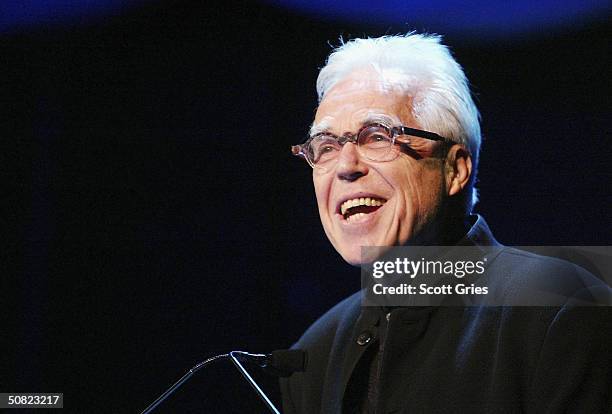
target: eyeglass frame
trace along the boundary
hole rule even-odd
[[[309,143],[318,136],[325,135],[335,138],[341,147],[348,142],[352,143],[359,148],[358,139],[359,135],[366,129],[375,126],[380,126],[388,131],[391,139],[389,150],[395,145],[397,137],[403,135],[409,135],[438,142],[453,142],[453,141],[438,134],[433,132],[404,126],[403,125],[391,127],[381,123],[369,123],[364,125],[354,134],[347,134],[340,136],[327,132],[320,132],[308,137],[308,139],[302,144],[291,146],[291,151],[294,156],[304,158],[309,165],[314,169],[324,169],[325,167],[315,165],[309,158],[304,150]],[[393,160],[375,160],[363,155],[367,160],[378,162],[387,162]],[[406,145],[410,148],[409,144],[404,144]]]

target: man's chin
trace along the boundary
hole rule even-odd
[[[359,245],[358,247],[354,246],[347,246],[347,248],[342,248],[338,246],[334,246],[336,250],[345,261],[349,264],[355,266],[359,266],[363,263],[362,256],[361,248]]]
[[[379,246],[375,247],[369,246],[365,246],[365,249],[360,246],[356,249],[351,246],[351,249],[341,250],[337,250],[344,260],[349,264],[358,267],[364,264],[370,263],[374,261],[383,255],[391,246],[383,247]]]

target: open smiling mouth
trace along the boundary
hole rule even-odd
[[[356,198],[348,200],[342,203],[340,207],[340,211],[344,219],[349,222],[374,212],[380,208],[385,204],[386,200],[378,198],[366,197],[364,198]]]

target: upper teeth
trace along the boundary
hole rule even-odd
[[[367,197],[364,198],[356,198],[348,200],[341,204],[341,214],[344,215],[348,209],[354,207],[363,205],[366,206],[381,206],[386,202],[383,200]]]

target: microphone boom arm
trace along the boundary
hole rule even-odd
[[[241,351],[233,351],[229,353],[229,355],[231,360],[237,368],[258,394],[262,399],[266,405],[273,413],[277,414],[281,414],[278,410],[261,389],[253,379],[244,367],[239,360],[239,356],[243,355],[246,356],[251,356],[251,355]],[[264,355],[261,356],[264,357]]]
[[[148,414],[152,412],[155,408],[175,391],[185,382],[196,372],[210,363],[216,360],[229,357],[229,354],[220,354],[207,359],[204,361],[199,363],[192,368],[182,377],[174,384],[162,394],[144,410],[141,414]]]
[[[268,408],[275,414],[282,414],[274,405],[246,370],[239,360],[240,359],[251,362],[263,368],[265,368],[271,364],[272,355],[256,354],[252,354],[241,351],[232,351],[227,354],[220,354],[207,359],[199,363],[192,368],[182,377],[147,407],[141,414],[149,414],[192,376],[196,372],[210,363],[219,359],[230,358],[240,372],[262,399]]]

